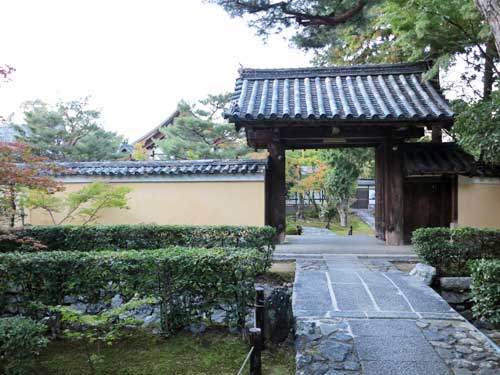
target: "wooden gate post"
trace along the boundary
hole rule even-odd
[[[262,350],[261,343],[261,329],[257,328],[249,328],[249,335],[250,345],[254,348],[251,354],[250,359],[250,375],[262,375],[261,351]]]
[[[376,237],[381,240],[385,240],[385,220],[384,216],[385,204],[384,205],[385,197],[384,189],[385,179],[385,174],[384,145],[382,144],[375,147],[375,225]]]
[[[385,207],[385,239],[387,245],[404,245],[404,209],[403,180],[403,167],[402,154],[399,141],[392,139],[387,139],[384,145],[385,171],[385,197],[384,201]]]
[[[269,154],[268,165],[269,170],[267,183],[268,185],[267,192],[268,196],[266,201],[269,206],[268,209],[268,224],[274,227],[277,232],[276,243],[282,243],[285,238],[286,214],[286,203],[285,162],[285,150],[283,146],[277,139],[268,144],[268,150]]]

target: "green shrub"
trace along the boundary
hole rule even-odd
[[[200,247],[221,247],[254,248],[269,250],[273,249],[275,230],[271,227],[231,226],[190,226],[172,225],[168,226],[160,225],[65,225],[63,226],[41,226],[29,227],[9,232],[15,233],[19,236],[31,238],[40,242],[48,248],[43,251],[82,251],[105,250],[157,249],[173,246]],[[7,236],[0,236],[0,252],[26,251],[29,247],[12,240]]]
[[[0,319],[0,368],[0,372],[8,375],[13,374],[22,374],[25,361],[31,357],[37,355],[40,349],[46,346],[48,341],[45,335],[47,327],[40,323],[34,321],[28,318],[20,317],[6,317]]]
[[[162,314],[162,325],[165,332],[170,332],[205,314],[209,315],[213,309],[222,307],[228,311],[230,322],[241,325],[248,305],[252,300],[254,291],[253,284],[255,277],[266,269],[269,264],[266,257],[262,252],[251,249],[242,250],[222,248],[205,249],[176,247],[168,249],[145,251],[115,251],[81,252],[59,251],[31,253],[0,253],[0,287],[0,298],[5,301],[13,289],[22,297],[16,307],[28,312],[33,305],[51,306],[64,304],[64,296],[83,296],[91,303],[108,300],[118,292],[127,300],[137,295],[156,297],[161,300]]]
[[[301,235],[303,230],[301,226],[300,225],[288,224],[286,226],[286,234],[289,235]]]
[[[500,260],[479,260],[471,263],[472,277],[472,286],[471,286],[474,303],[473,310],[475,315],[488,318],[493,324],[500,325]]]
[[[472,260],[483,259],[500,259],[500,230],[490,229],[484,229],[464,227],[452,229],[448,228],[421,228],[413,232],[412,242],[419,257],[429,264],[437,268],[439,274],[443,276],[466,276],[470,274],[469,262]]]

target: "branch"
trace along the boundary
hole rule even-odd
[[[350,9],[338,15],[333,12],[328,15],[322,15],[312,14],[305,12],[297,11],[289,8],[289,3],[284,1],[272,4],[260,5],[256,3],[251,4],[247,2],[238,1],[234,2],[249,13],[252,14],[269,11],[270,10],[279,8],[283,14],[294,17],[297,23],[303,26],[322,26],[320,25],[334,26],[342,24],[348,21],[360,13],[371,0],[360,0]]]

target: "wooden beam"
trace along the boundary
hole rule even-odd
[[[439,126],[432,126],[432,131],[431,129],[432,135],[432,143],[442,143],[442,128]]]
[[[329,144],[344,143],[356,145],[361,142],[367,146],[379,143],[383,143],[385,138],[392,136],[396,138],[421,138],[424,134],[424,128],[410,127],[390,128],[378,126],[366,127],[361,128],[352,126],[339,127],[331,126],[324,126],[322,127],[311,127],[271,128],[253,127],[246,130],[248,144],[252,147],[257,148],[264,148],[274,139],[275,135],[274,131],[279,129],[280,139],[286,148],[295,148],[300,149],[302,144],[307,148],[319,148],[323,144]],[[309,146],[313,143],[319,147],[313,146]]]
[[[282,243],[285,238],[286,216],[286,197],[285,168],[285,149],[279,141],[279,139],[275,139],[274,141],[269,143],[267,147],[269,153],[268,164],[269,171],[268,178],[267,200],[268,206],[268,219],[269,225],[273,226],[277,231],[276,243]]]

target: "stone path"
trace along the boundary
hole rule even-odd
[[[371,214],[369,210],[363,209],[352,209],[352,210],[359,218],[373,229],[375,229],[375,217]]]
[[[500,374],[499,366],[500,356],[481,333],[464,320],[441,297],[425,284],[414,278],[397,270],[386,260],[372,260],[355,256],[326,256],[319,259],[298,259],[293,298],[293,308],[296,324],[297,375],[339,375],[344,374],[363,375],[441,375]]]
[[[324,228],[313,227],[303,226],[303,231],[302,235],[309,236],[321,236],[325,237],[336,236],[335,233],[328,229]]]

